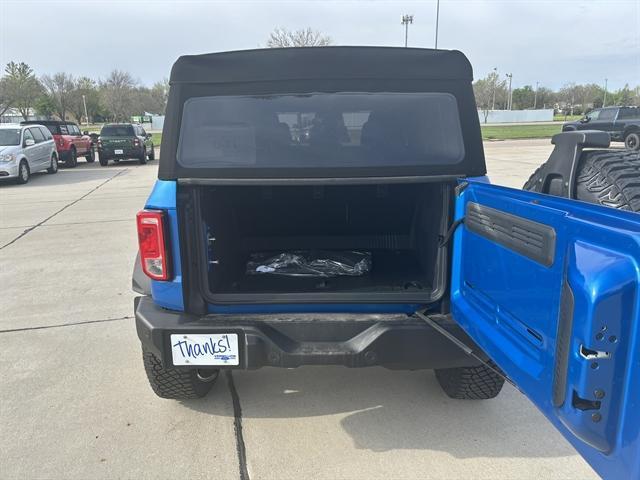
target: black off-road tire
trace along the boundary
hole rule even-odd
[[[65,167],[70,168],[75,168],[77,165],[77,153],[75,148],[72,148],[69,153],[69,155],[65,161]]]
[[[576,199],[583,201],[635,212],[640,212],[640,151],[635,151],[610,149],[586,151],[582,154],[578,167],[576,190]],[[524,190],[536,191],[536,186],[540,184],[541,172],[544,164],[536,170],[523,187]]]
[[[52,153],[51,162],[51,166],[47,169],[47,173],[50,174],[56,174],[58,171],[58,160],[56,155]]]
[[[143,149],[141,156],[139,157],[138,158],[140,164],[143,165],[147,163],[147,154],[146,149],[147,148]]]
[[[633,131],[626,134],[624,138],[625,146],[628,149],[632,151],[640,151],[640,131]]]
[[[108,166],[109,160],[109,158],[104,157],[104,159],[102,155],[99,155],[99,162],[101,166]]]
[[[219,370],[210,370],[205,373],[207,377],[203,377],[198,370],[192,369],[187,370],[183,369],[165,368],[157,357],[143,347],[142,351],[144,365],[150,386],[157,395],[162,398],[183,400],[201,398],[205,396],[211,389],[218,377]]]
[[[93,148],[94,147],[90,147],[89,151],[87,152],[85,156],[85,160],[89,163],[94,163],[95,161],[95,152]]]
[[[495,398],[500,392],[504,384],[504,379],[487,365],[480,365],[475,367],[461,367],[435,370],[436,379],[447,396],[454,399],[471,400],[482,400]],[[498,370],[494,363],[489,363],[493,369]]]
[[[150,152],[148,156],[148,159],[151,161],[155,160],[155,148],[153,144],[151,146]]]

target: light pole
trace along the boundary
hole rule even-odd
[[[538,92],[539,82],[536,82],[536,88],[534,96],[534,105],[533,109],[535,110],[537,106],[537,98]]]
[[[86,95],[82,94],[83,103],[84,107],[84,111],[86,120],[86,124],[88,127],[89,123],[89,119],[87,111],[86,100],[85,96]]]
[[[439,10],[440,0],[437,0],[436,22],[435,35],[435,48],[437,51],[438,47],[438,38],[439,18]]]
[[[401,19],[401,25],[405,25],[405,48],[407,48],[408,44],[408,30],[409,24],[413,24],[413,15],[403,15]]]
[[[603,101],[603,105],[601,106],[605,107],[606,105],[607,88],[607,84],[608,80],[609,79],[605,78],[604,94]]]
[[[508,98],[507,101],[507,109],[511,111],[512,103],[512,74],[513,73],[505,74],[505,76],[509,78]]]
[[[493,82],[492,103],[492,110],[495,110],[496,87],[497,77],[497,67],[494,67],[493,70],[496,74],[493,78]]]

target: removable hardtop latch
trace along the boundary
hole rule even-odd
[[[575,188],[578,163],[584,148],[608,148],[610,144],[610,136],[607,132],[592,130],[563,132],[553,136],[551,141],[555,146],[548,160],[541,168],[540,176],[536,184],[532,187],[532,191],[568,198],[575,198]]]

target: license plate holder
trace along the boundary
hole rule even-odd
[[[232,333],[190,334],[170,334],[170,341],[173,365],[178,366],[239,366],[239,349],[238,334]]]
[[[120,154],[120,155],[124,153],[123,150],[124,149],[114,149],[114,154]]]

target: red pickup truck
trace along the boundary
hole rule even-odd
[[[65,166],[72,168],[77,166],[77,157],[84,157],[89,164],[95,162],[95,153],[93,143],[91,138],[87,132],[81,132],[77,124],[73,122],[49,120],[43,121],[27,121],[21,122],[22,125],[29,124],[37,124],[46,126],[53,136],[58,153],[59,159],[64,162]]]

